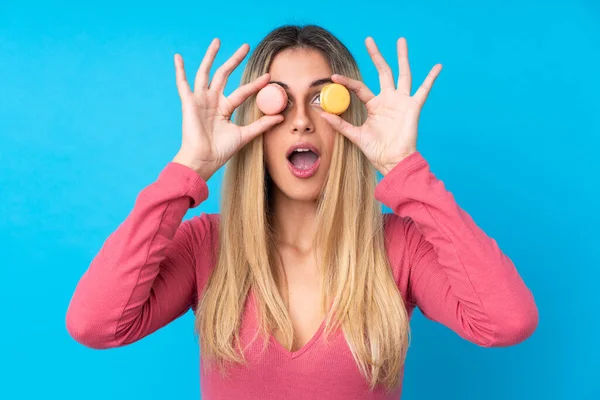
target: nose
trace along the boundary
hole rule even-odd
[[[293,133],[310,133],[314,132],[314,126],[313,122],[308,114],[306,105],[301,104],[296,106],[291,110],[292,114],[292,122],[290,126]]]

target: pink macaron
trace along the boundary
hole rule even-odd
[[[288,99],[285,91],[279,84],[271,83],[261,89],[258,93],[256,99],[256,103],[259,109],[266,115],[275,115],[281,113],[286,108]]]

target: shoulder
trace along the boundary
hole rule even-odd
[[[383,213],[383,224],[386,252],[397,284],[402,278],[402,268],[406,261],[406,233],[405,235],[406,225],[409,223],[405,217],[401,217],[393,213]]]
[[[407,216],[400,216],[393,213],[385,213],[383,216],[383,222],[386,250],[391,269],[396,283],[403,296],[409,293],[411,270],[414,249],[422,239],[422,236],[418,230],[413,219]]]
[[[182,222],[181,227],[186,233],[189,238],[196,255],[206,256],[208,252],[215,254],[218,246],[220,221],[220,214],[214,213],[208,213],[202,212],[200,215],[194,216]]]
[[[391,213],[383,213],[383,227],[386,244],[389,248],[388,251],[396,252],[404,247],[406,243],[406,236],[412,229],[411,227],[414,223],[410,217],[404,217]]]
[[[180,227],[182,232],[188,239],[195,264],[195,268],[199,289],[201,290],[207,282],[215,266],[217,261],[219,242],[219,228],[220,214],[202,212],[200,215],[194,216],[183,221]]]
[[[385,235],[386,243],[392,251],[397,251],[401,250],[407,252],[407,256],[412,257],[416,251],[421,248],[426,247],[427,243],[424,236],[418,228],[416,223],[411,217],[407,216],[402,217],[392,213],[383,214]]]
[[[182,222],[182,227],[187,230],[189,235],[191,235],[193,240],[199,243],[206,240],[210,240],[217,236],[219,231],[220,214],[216,213],[210,213],[202,212],[200,215],[194,216]]]

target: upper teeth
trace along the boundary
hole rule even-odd
[[[311,151],[308,149],[303,148],[299,148],[294,151],[301,151],[299,152],[306,151]]]

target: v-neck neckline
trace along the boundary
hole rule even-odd
[[[321,323],[319,327],[308,342],[307,342],[301,347],[295,351],[291,351],[287,349],[278,341],[273,333],[269,333],[269,340],[272,345],[281,352],[292,359],[300,356],[309,350],[313,345],[319,338],[324,330],[326,321],[326,318],[324,318]],[[253,289],[250,289],[250,295],[252,300],[252,304],[255,312],[257,312],[255,294]]]
[[[318,329],[308,342],[298,349],[294,351],[291,351],[285,348],[276,338],[274,334],[270,334],[270,339],[272,344],[282,352],[291,358],[296,358],[308,351],[321,335],[324,329],[325,325],[325,321],[324,319]]]

